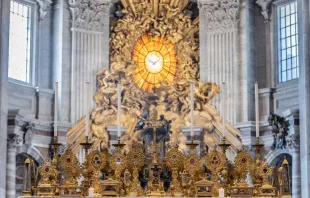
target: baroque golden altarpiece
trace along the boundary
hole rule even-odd
[[[220,140],[210,136],[209,132],[215,131],[219,132],[222,121],[215,107],[208,103],[215,95],[221,93],[219,86],[211,82],[205,83],[199,80],[199,42],[198,38],[199,26],[199,18],[193,18],[187,15],[185,11],[189,4],[187,0],[138,1],[122,0],[122,17],[111,26],[110,49],[110,70],[103,69],[97,73],[98,91],[94,97],[97,107],[92,112],[90,118],[90,135],[85,137],[82,129],[85,124],[85,118],[67,132],[68,147],[67,151],[58,156],[56,151],[60,145],[55,137],[53,145],[54,154],[52,162],[48,160],[38,169],[41,176],[40,182],[34,182],[32,175],[32,164],[28,159],[25,163],[26,176],[23,194],[30,196],[87,196],[92,193],[96,196],[197,196],[205,197],[218,196],[220,190],[224,189],[225,195],[233,197],[247,196],[276,196],[276,190],[269,182],[272,170],[260,157],[259,151],[262,146],[257,138],[255,159],[242,147],[233,162],[227,160],[225,154],[230,145],[227,139],[219,134]],[[187,138],[180,128],[190,125],[190,102],[189,91],[190,83],[195,83],[194,110],[195,125],[204,127],[202,146],[208,145],[212,152],[203,152],[199,157],[196,151],[197,144],[192,139],[187,143]],[[109,154],[106,149],[110,143],[109,138],[108,126],[116,125],[117,105],[117,83],[121,83],[121,108],[122,112],[121,125],[126,128],[125,133],[118,139],[118,143],[114,144],[115,150],[113,154]],[[85,153],[85,160],[81,165],[75,154],[83,147]],[[234,135],[241,136],[240,132],[227,122],[225,129]],[[253,186],[249,186],[246,180],[248,176],[252,177]],[[281,180],[282,168],[279,173],[279,180]],[[148,182],[143,182],[145,176]]]

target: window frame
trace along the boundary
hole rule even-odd
[[[279,28],[280,24],[279,17],[279,7],[287,5],[298,1],[296,0],[277,0],[272,3],[272,7],[273,15],[272,13],[273,22],[275,23],[273,23],[271,28],[273,28],[273,37],[274,41],[272,42],[274,51],[273,49],[272,55],[274,58],[273,62],[274,66],[273,68],[274,68],[275,73],[273,74],[274,78],[274,84],[277,86],[284,84],[290,84],[296,82],[297,84],[299,77],[284,81],[285,82],[280,82],[280,80],[279,76],[281,71],[279,71],[279,67],[280,61],[279,62],[280,54],[280,46],[281,42],[279,38]],[[298,9],[297,11],[297,20],[298,20]],[[297,27],[298,29],[298,23],[299,21],[297,21]],[[298,50],[298,47],[299,43],[298,43],[297,48]],[[299,56],[299,52],[297,57],[298,58]],[[299,69],[299,64],[298,67]]]
[[[34,0],[14,0],[14,1],[27,6],[31,7],[30,18],[30,55],[29,74],[29,82],[27,82],[12,78],[8,76],[8,80],[13,83],[31,87],[35,86],[35,81],[36,65],[37,59],[36,61],[37,37],[37,27],[38,19],[37,21],[38,11],[38,6],[36,1]],[[11,4],[11,0],[10,0],[10,6]],[[10,8],[10,13],[11,11],[11,6]],[[10,40],[10,35],[9,38]]]

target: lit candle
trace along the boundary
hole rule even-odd
[[[118,99],[117,104],[118,108],[117,117],[117,134],[119,138],[121,135],[120,129],[121,119],[121,86],[119,82],[117,85],[117,88]]]
[[[94,188],[90,187],[88,191],[88,197],[94,197]]]
[[[256,122],[256,137],[259,137],[259,108],[258,93],[258,84],[256,81],[255,86],[255,110],[256,116],[255,114]]]
[[[222,85],[222,129],[223,137],[225,137],[225,128],[226,112],[226,97],[225,82],[223,82]]]
[[[85,104],[86,108],[86,110],[85,123],[86,121],[85,126],[85,136],[88,136],[89,132],[89,105],[88,98],[90,95],[89,90],[90,92],[89,85],[89,81],[86,82],[86,87],[87,91],[85,103],[87,104]]]
[[[224,190],[225,189],[221,188],[219,190],[219,197],[224,198],[225,197]]]
[[[193,141],[194,137],[194,86],[193,82],[190,82],[190,112],[191,126],[190,131],[191,129],[191,138]]]
[[[57,136],[58,128],[58,83],[56,80],[55,85],[55,99],[54,106],[55,104],[54,111],[54,134],[55,138]]]

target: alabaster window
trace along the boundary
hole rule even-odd
[[[297,14],[297,1],[291,1],[287,3],[277,6],[278,28],[278,75],[279,83],[285,82],[299,77],[299,72],[298,49],[298,37]]]
[[[10,18],[9,41],[9,53],[8,72],[8,76],[10,80],[16,81],[28,84],[32,83],[31,82],[32,74],[32,68],[33,34],[34,16],[33,12],[34,6],[30,3],[21,1],[11,0],[10,7]]]

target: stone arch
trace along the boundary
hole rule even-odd
[[[34,159],[37,163],[41,165],[44,164],[45,159],[44,158],[43,156],[38,149],[34,147],[29,145],[23,144],[20,148],[18,152],[17,151],[17,155],[20,154],[24,154],[28,155]]]
[[[292,156],[292,153],[293,155],[295,149],[286,148],[284,149],[278,149],[269,151],[267,155],[265,157],[267,163],[270,164],[274,161],[274,159],[282,154],[286,154]]]

